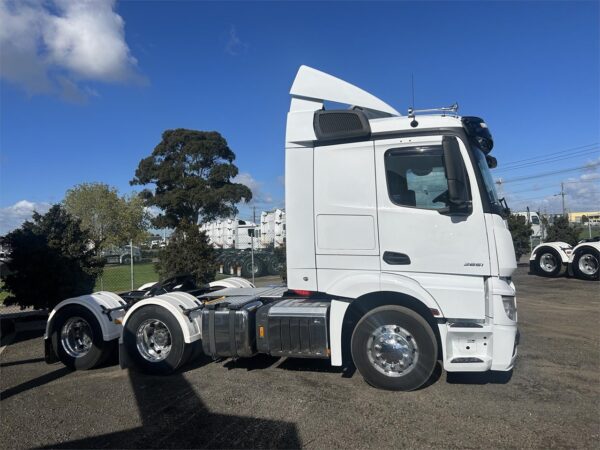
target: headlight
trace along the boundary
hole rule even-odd
[[[516,321],[516,316],[517,310],[516,306],[515,297],[513,296],[502,296],[503,307],[508,318],[513,321]]]

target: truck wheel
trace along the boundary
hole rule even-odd
[[[73,370],[85,370],[94,368],[106,361],[115,348],[115,341],[104,341],[100,325],[92,312],[83,306],[75,305],[69,305],[58,310],[55,317],[51,334],[51,343],[55,353],[63,364]]]
[[[257,277],[262,276],[264,271],[264,263],[259,258],[255,257],[254,260],[254,268],[252,265],[252,259],[248,258],[244,259],[241,266],[241,276],[247,278],[251,278],[254,270],[254,276]]]
[[[537,275],[548,277],[554,277],[558,276],[562,268],[562,261],[558,253],[555,249],[548,247],[544,247],[538,251],[535,261],[534,269]]]
[[[125,325],[123,337],[125,348],[137,367],[144,372],[154,374],[168,374],[173,372],[189,359],[191,351],[191,345],[186,345],[181,327],[173,315],[165,308],[155,305],[147,305],[134,312]]]
[[[274,255],[270,255],[268,259],[267,265],[268,269],[268,274],[273,275],[279,275],[281,270],[283,266],[283,264],[279,259],[278,257]]]
[[[351,341],[351,350],[354,363],[361,374],[369,384],[375,387],[388,390],[410,391],[419,388],[428,380],[434,370],[437,359],[437,342],[434,334],[430,326],[423,317],[411,310],[403,307],[390,305],[376,308],[363,316],[354,329]]]
[[[599,263],[600,259],[598,251],[592,248],[584,248],[576,252],[573,261],[572,266],[574,274],[579,278],[587,280],[599,280],[600,271],[599,270]]]

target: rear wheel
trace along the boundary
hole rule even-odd
[[[351,348],[354,363],[361,374],[368,383],[375,387],[388,390],[410,391],[419,388],[428,380],[434,370],[437,359],[437,342],[434,334],[430,326],[425,319],[415,312],[403,307],[390,305],[377,308],[366,314],[357,324],[352,335]]]
[[[141,308],[133,313],[126,323],[123,336],[125,348],[137,367],[146,373],[159,374],[170,374],[190,359],[191,346],[185,343],[181,327],[173,315],[164,308],[156,305],[149,305]]]
[[[100,325],[92,312],[83,306],[75,305],[70,305],[59,309],[54,320],[51,342],[55,353],[64,365],[74,370],[85,370],[94,368],[103,363],[115,349],[115,341],[104,341]]]
[[[599,263],[600,259],[598,251],[592,248],[584,248],[577,251],[574,257],[572,266],[574,274],[579,278],[587,280],[599,280],[600,271],[599,270]]]
[[[546,247],[539,250],[538,251],[535,261],[534,269],[537,275],[548,277],[554,277],[558,276],[562,268],[562,261],[558,252],[554,248]]]
[[[241,266],[241,273],[242,277],[250,278],[253,274],[256,277],[262,276],[264,272],[264,264],[261,259],[256,256],[252,262],[252,258],[248,257],[248,258],[244,259]]]

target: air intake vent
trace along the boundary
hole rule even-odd
[[[315,112],[314,121],[314,129],[318,140],[334,140],[357,139],[362,138],[367,139],[370,135],[371,130],[368,120],[362,111],[342,110],[334,110],[328,111],[322,110]]]

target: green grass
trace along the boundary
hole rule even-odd
[[[589,231],[587,224],[584,224],[581,230],[579,235],[579,239],[586,239],[590,238]],[[600,227],[598,226],[592,226],[591,229],[591,237],[595,237],[600,236]]]
[[[95,291],[104,290],[106,291],[117,292],[127,291],[131,289],[131,269],[129,265],[113,265],[105,267],[102,277],[97,279],[95,287]],[[133,287],[136,289],[145,283],[158,281],[159,277],[154,268],[154,263],[134,264]]]

